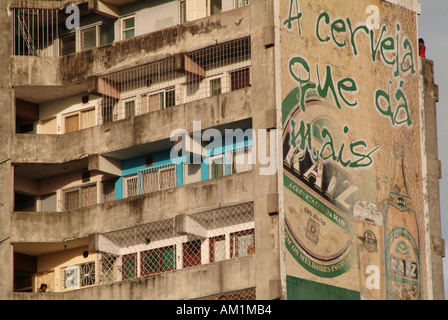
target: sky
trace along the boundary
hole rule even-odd
[[[418,20],[418,29],[419,37],[424,39],[426,46],[426,58],[434,62],[434,82],[439,86],[439,101],[436,108],[437,115],[438,145],[439,159],[442,164],[442,178],[439,182],[440,188],[440,196],[442,227],[442,238],[446,240],[445,248],[448,248],[448,197],[445,196],[448,194],[448,127],[445,122],[448,118],[448,14],[448,1],[444,0],[419,0],[421,7],[421,13]],[[444,257],[444,274],[445,300],[448,300],[448,257]]]

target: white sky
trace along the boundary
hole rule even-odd
[[[448,14],[448,1],[444,0],[419,0],[422,9],[419,18],[419,37],[424,39],[426,46],[426,58],[430,60],[434,61],[434,72],[435,82],[439,87],[439,101],[437,104],[438,140],[439,158],[442,163],[442,178],[440,181],[440,193],[442,224],[442,237],[446,242],[446,247],[448,247],[448,218],[447,214],[448,202],[448,165],[448,127],[445,122],[448,118]],[[445,300],[448,300],[448,257],[444,257],[445,296]]]

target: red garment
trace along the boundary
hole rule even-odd
[[[424,44],[425,43],[420,43],[419,46],[419,53],[420,57],[426,58],[425,54],[426,50],[426,48]]]

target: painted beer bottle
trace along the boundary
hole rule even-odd
[[[385,221],[385,257],[386,277],[387,295],[388,299],[411,300],[420,299],[421,289],[421,281],[419,255],[419,238],[417,221],[411,198],[406,187],[402,156],[398,156],[395,165],[395,175],[386,208]]]

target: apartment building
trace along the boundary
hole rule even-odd
[[[440,175],[435,128],[436,86],[433,82],[433,62],[418,57],[417,30],[418,4],[414,1],[366,1],[186,0],[108,0],[42,1],[12,0],[1,8],[1,21],[5,44],[1,52],[2,140],[0,165],[1,241],[0,291],[4,299],[311,299],[439,299],[443,297],[442,262],[445,241],[441,238],[438,181]],[[38,293],[42,283],[47,286],[46,294]],[[407,221],[399,222],[405,212]]]

